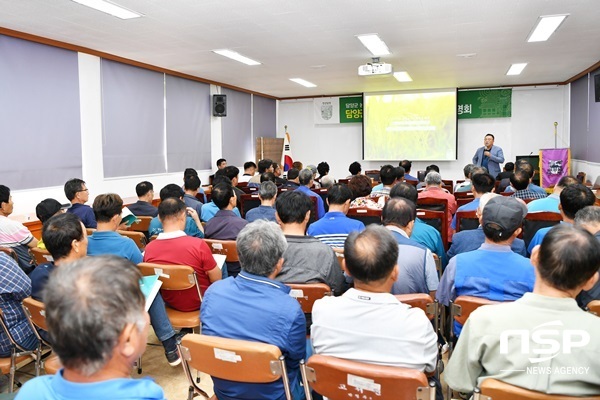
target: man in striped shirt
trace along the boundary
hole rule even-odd
[[[343,249],[345,240],[349,233],[355,231],[360,232],[365,229],[364,224],[360,221],[349,218],[346,215],[350,207],[350,203],[352,198],[352,193],[348,186],[341,184],[336,184],[328,190],[327,201],[329,205],[329,211],[319,220],[310,225],[307,232],[309,236],[314,236],[322,242],[334,248],[339,248]]]

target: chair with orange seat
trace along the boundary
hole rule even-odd
[[[15,375],[18,365],[26,361],[34,362],[37,358],[35,354],[38,350],[26,350],[19,346],[12,335],[4,319],[4,313],[0,309],[0,329],[3,330],[11,345],[11,356],[0,358],[0,372],[5,375],[8,375],[9,379],[9,385],[8,389],[9,393],[13,393],[15,382]],[[39,371],[36,364],[36,377],[39,373]],[[16,382],[17,386],[21,386],[20,382]]]
[[[45,307],[43,303],[30,297],[25,299],[24,299],[22,305],[25,313],[31,325],[33,330],[41,344],[51,347],[51,344],[45,341],[38,332],[37,329],[48,331],[45,314]],[[41,367],[48,374],[55,374],[62,366],[58,357],[56,354],[52,353],[49,357],[42,361],[41,356],[37,361],[36,370],[37,368],[38,372]],[[40,355],[42,349],[40,346]]]
[[[312,309],[315,301],[324,297],[334,295],[331,289],[326,283],[309,283],[301,284],[287,283],[285,284],[291,288],[290,296],[296,298],[300,305],[304,313],[312,313]]]
[[[600,396],[593,396],[579,397],[564,395],[552,395],[526,389],[511,385],[495,379],[488,378],[483,381],[479,388],[476,388],[473,395],[473,400],[600,400]]]

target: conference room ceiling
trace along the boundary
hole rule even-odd
[[[142,14],[142,18],[122,20],[67,0],[0,0],[0,27],[54,39],[280,98],[345,94],[375,91],[456,87],[461,88],[563,82],[598,62],[600,58],[600,1],[594,0],[329,0],[113,0],[117,4]],[[371,56],[354,35],[377,32],[393,53],[380,59],[393,65],[395,71],[406,70],[414,80],[409,83],[399,83],[391,76],[358,77],[357,66],[370,62]],[[571,14],[547,42],[527,43],[526,38],[540,15]],[[260,66],[247,66],[215,54],[211,50],[224,48],[231,49],[261,62]],[[505,76],[511,63],[529,63],[520,76]],[[302,78],[316,84],[317,88],[304,88],[288,79]],[[471,53],[477,54],[470,58],[456,56]]]

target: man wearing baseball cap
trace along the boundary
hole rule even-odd
[[[523,202],[513,198],[498,196],[488,201],[482,212],[482,225],[485,236],[485,241],[478,250],[459,254],[451,259],[442,277],[436,296],[440,303],[448,306],[450,301],[461,295],[480,297],[495,301],[512,301],[521,298],[525,292],[532,292],[535,280],[535,276],[533,267],[528,259],[511,251],[511,245],[520,233],[522,222],[527,212],[527,208]],[[458,336],[462,327],[455,322],[455,331]]]
[[[39,203],[36,207],[36,215],[42,224],[45,224],[48,219],[57,214],[63,213],[70,207],[70,203],[62,204],[52,198],[47,198]],[[41,238],[38,242],[37,247],[41,249],[47,249]]]

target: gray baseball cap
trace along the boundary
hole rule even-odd
[[[490,224],[493,224],[499,227],[501,231],[499,236],[503,237],[503,236],[507,237],[514,232],[517,228],[521,227],[523,220],[527,213],[527,208],[525,204],[514,198],[502,196],[496,196],[488,201],[483,210],[482,217],[484,227]]]

